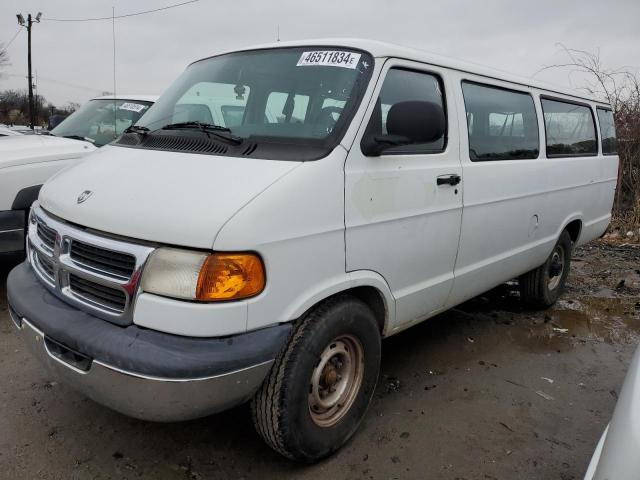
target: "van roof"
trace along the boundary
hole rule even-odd
[[[270,48],[275,48],[309,46],[324,46],[349,47],[366,51],[376,58],[396,57],[421,62],[499,80],[573,97],[598,103],[604,105],[610,105],[600,98],[571,89],[521,76],[516,75],[472,62],[464,61],[414,48],[407,47],[391,43],[365,39],[351,38],[323,38],[306,40],[279,42],[244,47],[225,51],[219,54]]]
[[[113,95],[106,95],[92,98],[91,100],[124,100],[141,101],[154,102],[154,103],[158,100],[159,96],[155,95],[123,95],[119,94],[114,97]]]

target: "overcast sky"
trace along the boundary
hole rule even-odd
[[[638,72],[640,65],[640,0],[442,0],[438,2],[426,0],[234,0],[201,0],[195,3],[164,11],[116,20],[116,67],[118,92],[160,94],[190,62],[226,49],[274,41],[279,24],[281,40],[345,36],[373,38],[419,48],[432,52],[470,61],[529,77],[545,65],[560,63],[566,59],[558,47],[558,43],[574,48],[600,52],[605,65],[612,67],[626,66]],[[0,42],[8,42],[17,30],[16,13],[43,13],[43,21],[33,27],[33,69],[38,75],[39,93],[60,106],[70,100],[80,102],[113,88],[111,21],[64,23],[44,20],[48,18],[80,18],[110,16],[114,5],[117,16],[156,8],[185,0],[1,0],[0,5]],[[24,29],[8,49],[11,63],[0,80],[0,88],[26,88],[27,35]],[[539,73],[536,78],[564,86],[570,86],[569,72],[554,70]]]

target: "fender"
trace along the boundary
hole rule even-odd
[[[556,239],[559,238],[560,234],[564,231],[571,222],[578,220],[580,221],[580,229],[576,237],[575,244],[577,245],[580,241],[581,236],[584,225],[584,221],[582,212],[578,211],[570,214],[563,220],[559,229],[556,233]]]
[[[384,325],[382,333],[384,337],[388,336],[394,327],[396,314],[395,309],[395,300],[387,283],[383,277],[377,272],[365,270],[359,270],[360,271],[346,272],[340,276],[329,279],[321,285],[315,286],[314,290],[306,292],[304,296],[296,299],[284,313],[283,317],[290,319],[297,319],[315,305],[329,297],[344,291],[358,287],[371,287],[377,290],[382,296],[385,306],[386,313]]]
[[[21,189],[17,194],[12,204],[11,209],[14,210],[28,210],[31,206],[35,200],[37,200],[42,184],[38,185],[35,185]]]

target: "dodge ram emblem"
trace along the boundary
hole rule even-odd
[[[85,202],[93,193],[93,192],[89,190],[85,190],[78,196],[77,201],[78,204]]]

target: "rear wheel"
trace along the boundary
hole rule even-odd
[[[380,365],[380,336],[376,319],[369,307],[354,297],[344,295],[330,299],[314,308],[299,321],[286,348],[277,358],[270,373],[251,403],[255,427],[264,440],[276,451],[291,459],[307,462],[317,461],[339,449],[354,433],[364,416],[375,389]]]
[[[565,229],[560,236],[553,250],[543,265],[523,275],[519,279],[519,283],[521,298],[528,305],[535,308],[548,308],[556,302],[563,291],[569,271],[572,248],[572,241],[569,234]]]

